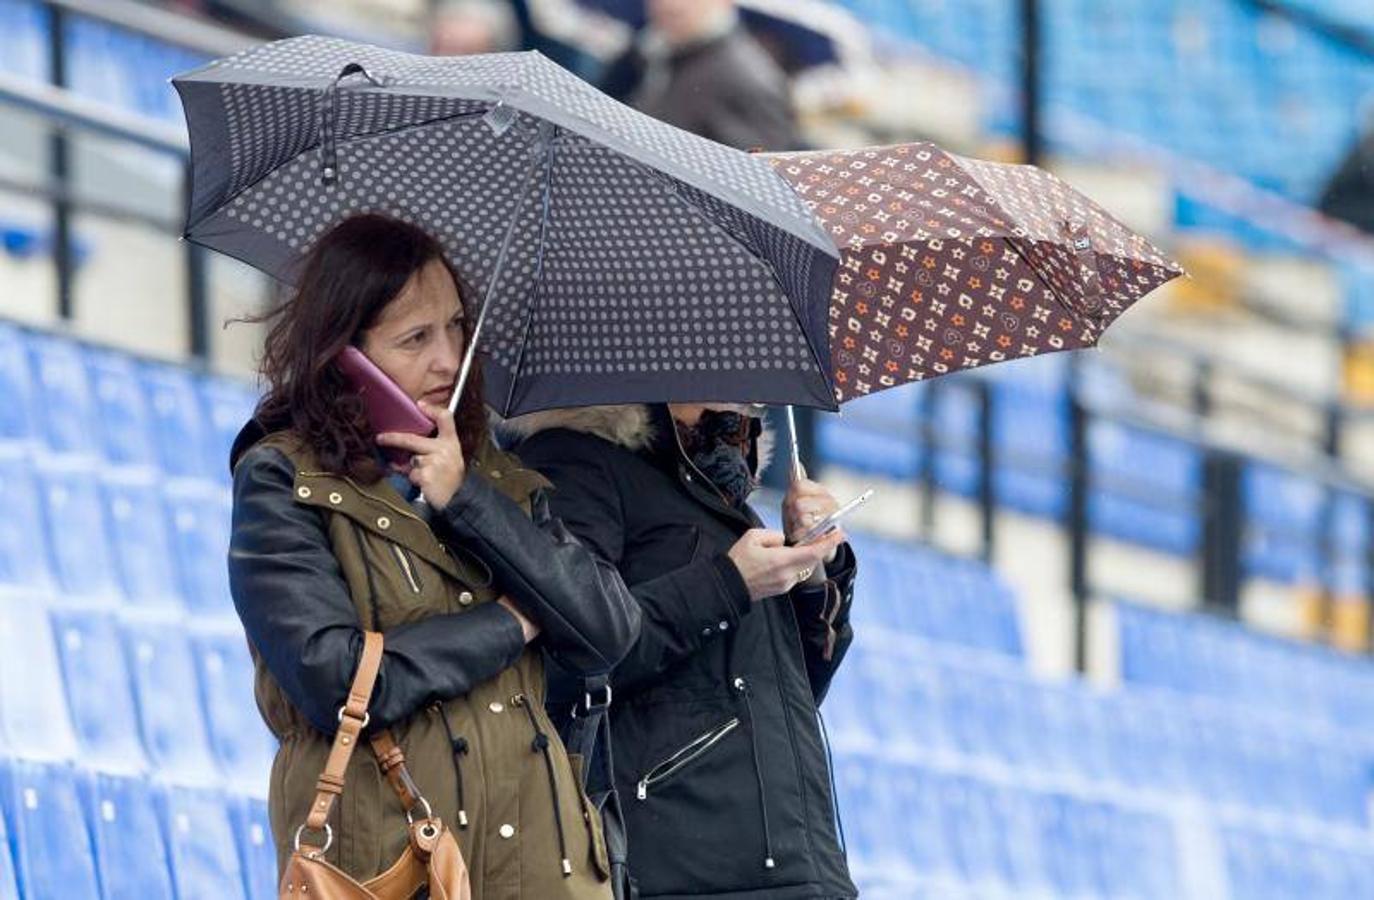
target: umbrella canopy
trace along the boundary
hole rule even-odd
[[[432,232],[482,302],[483,331],[478,340],[490,404],[504,416],[557,406],[654,401],[745,401],[791,403],[834,408],[824,317],[838,251],[803,203],[765,161],[684,132],[618,104],[535,52],[440,58],[412,55],[335,39],[307,36],[260,46],[175,78],[191,131],[193,181],[186,237],[289,281],[316,238],[349,214],[381,211]]]
[[[928,142],[851,150],[768,154],[764,156],[808,204],[842,250],[830,305],[832,370],[839,402],[909,382],[1011,359],[1095,345],[1111,322],[1150,291],[1184,272],[1181,266],[1055,175],[1032,166],[1000,164],[955,156]]]

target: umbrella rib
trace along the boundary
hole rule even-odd
[[[286,166],[298,161],[306,154],[320,149],[322,142],[317,140],[278,165],[273,167],[236,191],[232,195],[217,203],[210,212],[195,223],[188,223],[182,236],[189,239],[193,228],[200,225],[244,194],[258,187],[268,178]],[[399,134],[413,129],[427,127],[432,125],[485,115],[487,110],[460,113],[429,119],[363,135],[356,135],[337,141],[338,145],[357,143],[376,138]]]
[[[509,383],[502,416],[509,416],[517,383],[519,378],[534,316],[540,301],[544,294],[542,286],[545,246],[551,203],[552,174],[555,154],[554,144],[560,129],[555,125],[545,148],[545,169],[541,200],[542,207],[537,257],[532,290],[536,294],[527,311],[515,363],[509,375]]]
[[[780,294],[787,302],[787,306],[802,334],[808,349],[827,388],[833,394],[834,388],[830,372],[817,354],[807,333],[805,325],[791,297],[783,286],[771,261],[757,253],[727,228],[706,216],[695,204],[681,194],[674,185],[669,187],[671,193],[709,227],[724,234],[741,249],[752,257],[765,265]],[[673,177],[629,157],[631,162],[661,181]]]
[[[503,237],[491,275],[487,285],[472,338],[466,351],[462,365],[449,405],[449,412],[455,411],[469,376],[479,342],[495,293],[495,289],[503,270],[507,253],[528,196],[530,184],[538,163],[532,159],[520,186],[516,207]],[[549,140],[544,127],[553,127],[550,123],[540,120],[535,140]]]

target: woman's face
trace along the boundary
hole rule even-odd
[[[462,329],[463,311],[457,287],[447,269],[439,260],[433,260],[413,275],[400,292],[384,309],[373,327],[364,332],[361,350],[414,400],[447,407],[461,365],[465,343]]]

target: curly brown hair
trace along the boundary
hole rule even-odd
[[[334,361],[347,345],[360,346],[365,332],[376,324],[382,312],[418,271],[438,259],[454,278],[464,311],[462,328],[466,343],[472,341],[475,315],[471,290],[445,255],[439,240],[416,226],[388,216],[370,213],[349,217],[318,239],[303,261],[296,288],[281,305],[254,320],[269,324],[260,371],[267,388],[254,416],[266,431],[292,430],[313,450],[326,470],[369,484],[385,475],[360,397],[351,387]],[[468,462],[488,437],[480,364],[475,360],[455,416],[456,430]]]

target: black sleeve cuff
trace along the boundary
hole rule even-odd
[[[721,590],[720,595],[727,621],[734,625],[751,610],[752,604],[747,585],[737,567],[727,554],[722,553],[712,559],[712,566]]]

